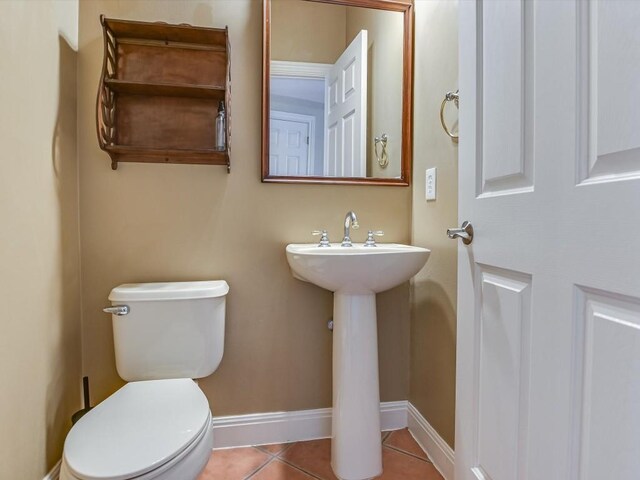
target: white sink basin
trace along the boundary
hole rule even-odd
[[[375,247],[365,247],[360,243],[347,248],[334,243],[329,247],[320,247],[315,244],[291,244],[286,247],[287,260],[295,277],[334,292],[333,383],[333,400],[331,464],[336,476],[341,479],[356,480],[372,479],[382,473],[381,437],[376,308],[375,294],[392,288],[410,279],[424,266],[430,254],[430,249],[396,244],[379,244]]]
[[[430,250],[419,247],[396,244],[379,244],[375,247],[365,247],[361,244],[356,244],[352,247],[342,247],[338,244],[331,244],[331,247],[320,247],[315,244],[291,244],[286,247],[287,259],[295,278],[315,284],[330,291],[348,294],[378,293],[394,287],[410,279],[424,266],[430,254]]]

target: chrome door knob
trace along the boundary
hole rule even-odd
[[[467,245],[471,244],[473,240],[474,232],[472,224],[468,221],[464,221],[460,228],[452,228],[447,230],[447,236],[451,239],[461,238],[464,244]]]

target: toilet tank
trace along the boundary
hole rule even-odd
[[[126,381],[178,378],[201,378],[210,375],[217,369],[223,356],[225,324],[225,301],[229,288],[225,281],[123,284],[113,289],[108,297],[113,306],[128,305],[129,311],[125,314],[112,316],[116,365],[119,376]]]

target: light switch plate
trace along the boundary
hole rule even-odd
[[[426,181],[425,185],[426,185],[425,197],[427,201],[436,200],[436,192],[437,174],[437,170],[435,167],[426,170]]]

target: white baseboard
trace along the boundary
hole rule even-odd
[[[227,448],[243,446],[293,442],[331,437],[331,429],[332,409],[328,408],[321,409],[218,417],[214,417],[213,421],[214,435],[214,448]],[[407,401],[381,402],[381,426],[383,431],[405,428],[407,424]]]
[[[59,478],[60,469],[61,465],[61,460],[56,463],[56,464],[47,474],[43,479],[44,480],[58,480]]]
[[[454,451],[440,436],[435,430],[412,404],[408,403],[407,409],[408,415],[408,428],[416,440],[427,454],[439,472],[441,473],[445,480],[454,480]]]
[[[323,409],[217,417],[213,418],[214,438],[214,449],[255,445],[292,442],[331,437],[332,408]],[[412,404],[406,401],[381,402],[381,427],[383,431],[402,429],[407,426],[417,441],[446,480],[454,480],[454,452]],[[43,480],[58,480],[61,462],[58,462]]]

